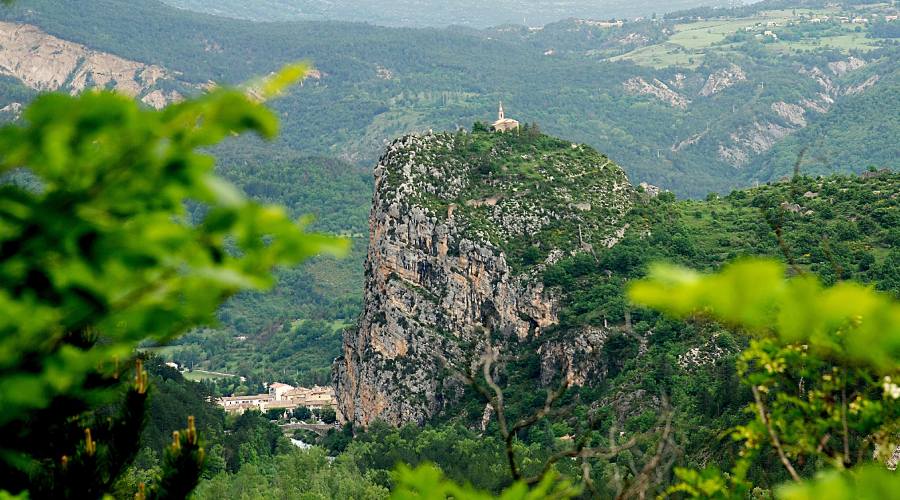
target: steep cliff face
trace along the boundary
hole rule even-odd
[[[488,334],[493,345],[502,351],[514,351],[520,343],[541,338],[544,331],[558,322],[558,297],[544,288],[540,275],[543,268],[563,256],[614,244],[623,232],[621,220],[632,203],[633,191],[620,167],[590,148],[553,139],[535,132],[505,135],[480,132],[403,137],[392,144],[375,168],[375,192],[370,219],[370,240],[366,266],[365,307],[356,327],[345,334],[342,357],[335,362],[334,380],[341,412],[355,424],[366,425],[379,418],[394,424],[424,421],[452,403],[462,393],[458,382],[445,371],[443,365],[468,366],[484,348]],[[557,357],[570,350],[546,346],[546,351]]]

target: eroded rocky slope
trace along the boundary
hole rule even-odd
[[[0,22],[0,74],[14,77],[30,88],[40,91],[67,91],[74,94],[89,88],[100,88],[111,89],[139,99],[146,104],[158,108],[181,99],[182,95],[176,90],[161,88],[159,84],[165,81],[174,82],[175,76],[162,67],[129,60],[104,52],[93,50],[85,46],[55,37],[32,25],[6,22]]]
[[[562,257],[613,245],[624,232],[623,220],[635,193],[620,168],[595,150],[533,133],[503,135],[479,132],[404,137],[393,143],[375,168],[375,192],[370,220],[370,239],[366,266],[365,307],[356,327],[345,334],[342,357],[335,362],[334,378],[341,412],[357,425],[366,425],[379,418],[394,424],[426,421],[461,395],[461,386],[445,366],[461,368],[475,364],[489,337],[491,344],[502,352],[514,351],[521,342],[539,340],[544,331],[558,322],[558,297],[546,289],[539,277],[542,269]],[[541,348],[546,353],[548,369],[555,369],[559,357],[571,356],[572,349],[547,344]],[[581,349],[593,349],[590,341],[604,335],[594,333]],[[584,374],[565,374],[577,384]]]

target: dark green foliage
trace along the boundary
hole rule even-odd
[[[800,172],[805,175],[824,175],[851,167],[853,171],[862,172],[869,164],[880,167],[897,167],[898,150],[896,138],[900,135],[900,113],[883,113],[885,104],[900,102],[900,73],[895,71],[882,76],[884,84],[859,95],[848,97],[835,105],[835,109],[815,121],[809,126],[778,144],[769,152],[756,160],[753,168],[755,179],[762,181],[772,180],[791,174],[798,160]],[[890,58],[898,58],[895,52],[886,54]]]
[[[9,182],[0,186],[0,326],[0,490],[53,498],[99,498],[109,491],[137,455],[150,380],[139,359],[132,362],[136,345],[145,340],[164,342],[210,320],[221,301],[240,290],[264,288],[273,268],[342,246],[334,239],[307,233],[277,208],[250,202],[212,173],[212,158],[197,151],[233,134],[251,130],[265,137],[275,134],[276,120],[271,113],[239,92],[220,89],[198,99],[173,105],[162,112],[143,109],[131,99],[100,91],[76,97],[57,94],[42,95],[25,111],[22,124],[0,129],[0,175],[24,167],[40,189]],[[196,485],[204,459],[193,417],[189,417],[183,444],[178,436],[162,464],[160,483],[146,494],[182,497]],[[196,225],[186,222],[184,208],[187,198],[207,204],[208,212]],[[283,86],[306,70],[293,66],[274,78]]]
[[[900,175],[881,171],[865,179],[858,177],[804,177],[703,201],[675,201],[669,197],[642,200],[635,205],[628,217],[630,227],[621,241],[612,248],[566,258],[545,270],[543,283],[558,290],[563,298],[560,326],[535,341],[542,342],[553,338],[572,343],[585,324],[609,330],[601,356],[605,376],[589,380],[589,386],[572,391],[572,401],[607,401],[613,396],[643,391],[648,395],[630,403],[626,414],[601,418],[601,426],[617,425],[631,433],[648,429],[655,406],[651,395],[665,395],[676,410],[676,426],[684,437],[684,464],[695,466],[716,463],[728,468],[737,458],[738,445],[723,440],[723,431],[746,422],[749,415],[741,411],[752,399],[749,389],[741,383],[735,365],[738,353],[747,347],[747,339],[711,325],[668,319],[652,311],[627,305],[623,293],[628,282],[644,276],[650,263],[667,260],[712,271],[735,257],[761,254],[792,261],[798,269],[819,274],[824,280],[855,279],[889,290],[896,286],[897,252],[892,249],[894,216],[900,210],[896,196]],[[544,403],[544,392],[534,390],[542,369],[535,365],[537,345],[522,345],[517,358],[509,361],[498,381],[503,385],[511,415],[528,415]],[[760,462],[748,471],[748,477],[765,488],[787,479],[786,473],[775,464]],[[478,425],[485,402],[473,393],[463,403],[465,410],[450,410],[443,418]],[[563,433],[580,425],[576,412],[554,418]],[[521,438],[527,443],[545,442],[546,435],[539,426]],[[692,347],[713,355],[706,359],[683,358]],[[484,483],[474,483],[482,487],[494,487]]]
[[[279,285],[266,295],[246,291],[231,299],[218,311],[219,329],[196,331],[182,341],[198,368],[242,375],[256,382],[277,379],[303,384],[328,383],[330,359],[338,354],[340,329],[353,321],[360,309],[371,179],[369,170],[386,139],[413,130],[452,130],[474,121],[473,131],[486,131],[501,97],[510,115],[555,134],[594,145],[626,168],[633,182],[644,180],[696,197],[790,174],[802,150],[801,173],[814,174],[895,165],[897,82],[897,47],[886,46],[864,56],[873,63],[834,82],[846,88],[877,74],[880,83],[860,95],[839,97],[829,114],[805,113],[809,126],[779,141],[774,148],[738,170],[718,160],[718,148],[735,130],[769,120],[785,125],[770,109],[776,101],[796,103],[821,91],[820,85],[797,69],[819,67],[828,73],[827,64],[848,57],[830,49],[784,55],[750,42],[710,49],[698,67],[653,69],[603,59],[632,47],[621,38],[633,33],[661,42],[670,23],[630,23],[623,29],[597,28],[568,19],[535,31],[506,26],[496,29],[395,30],[376,26],[328,22],[258,24],[180,11],[154,1],[124,3],[120,0],[22,0],[3,14],[7,19],[30,23],[60,37],[143,62],[161,64],[189,83],[236,82],[269,72],[289,60],[308,57],[324,73],[321,80],[312,79],[274,104],[286,127],[277,145],[239,137],[213,149],[219,160],[218,171],[252,197],[288,204],[292,215],[318,214],[313,228],[354,236],[350,259],[317,258],[296,269],[278,271]],[[686,75],[685,88],[677,90],[693,100],[685,111],[648,97],[626,93],[621,84],[634,76],[671,83],[677,72]],[[654,249],[645,252],[645,242],[629,236],[612,251],[599,256],[603,269],[636,276]],[[511,245],[507,254],[515,269],[527,268],[543,259],[552,246],[573,243],[564,231],[546,242]],[[709,74],[734,62],[742,66],[749,79],[707,99],[697,95]],[[704,249],[674,226],[653,234],[654,245],[676,247],[680,258],[702,258]],[[581,315],[589,307],[605,309],[590,321],[615,320],[623,314],[620,304],[599,304],[618,284],[600,283],[592,301],[580,301]],[[303,340],[295,337],[292,323],[298,320],[327,320],[334,329]],[[764,238],[754,238],[750,249],[724,244],[731,237],[722,233],[720,262],[740,254],[771,249]],[[9,79],[0,82],[0,102],[25,102],[35,94]],[[471,159],[486,174],[502,167],[478,154],[475,143]],[[702,140],[675,153],[671,149],[683,140],[708,130]],[[754,15],[759,5],[736,11],[716,11],[715,15]],[[865,272],[890,271],[875,260]],[[380,66],[394,74],[389,81],[378,76]],[[858,269],[866,257],[845,264]],[[535,127],[527,126],[523,135],[534,135]],[[351,164],[325,157],[347,158]]]
[[[457,0],[453,2],[402,0],[387,4],[377,0],[359,0],[353,4],[323,3],[312,0],[272,0],[265,2],[247,3],[240,0],[164,0],[170,4],[183,8],[233,17],[267,21],[277,21],[315,19],[337,19],[391,26],[419,27],[424,26],[453,26],[460,30],[462,26],[482,27],[502,25],[506,28],[512,27],[507,23],[521,23],[525,17],[530,25],[541,25],[563,19],[575,17],[596,18],[647,16],[654,10],[663,11],[686,8],[703,3],[702,0],[665,0],[661,2],[652,0],[611,0],[599,5],[589,0],[577,0],[561,4],[551,0],[531,0],[523,2],[515,0],[502,0],[486,3],[475,0]]]
[[[388,473],[399,463],[414,465],[430,462],[440,464],[447,476],[457,481],[470,483],[486,489],[497,490],[510,483],[510,477],[503,458],[502,443],[493,436],[478,437],[476,433],[460,426],[445,426],[438,428],[410,426],[395,429],[382,422],[374,422],[366,432],[358,435],[345,453],[355,459],[364,473],[368,471],[385,486],[392,486]]]
[[[274,458],[246,465],[236,474],[221,474],[200,485],[192,498],[216,500],[238,498],[266,499],[270,498],[357,499],[388,499],[388,491],[374,483],[372,478],[362,474],[358,466],[348,457],[340,457],[332,461],[320,447],[309,450],[293,449]]]
[[[200,446],[200,439],[194,426],[193,418],[191,418],[188,427],[185,431],[173,433],[173,443],[166,448],[163,466],[164,473],[157,487],[152,490],[147,498],[170,499],[178,499],[187,498],[197,485],[205,463],[205,451]]]
[[[208,393],[204,385],[187,382],[178,371],[165,365],[159,357],[151,357],[144,362],[150,377],[151,386],[147,412],[147,423],[143,430],[140,441],[142,446],[161,453],[164,448],[172,442],[172,432],[182,427],[192,415],[199,433],[208,444],[220,442],[223,432],[223,414],[221,409],[207,400],[215,395]]]
[[[309,408],[305,406],[299,406],[293,410],[293,417],[301,421],[305,421],[311,418],[312,414]]]
[[[236,472],[245,464],[258,462],[287,451],[290,445],[282,434],[279,427],[257,411],[248,411],[229,419],[226,425],[226,434],[223,440],[224,450],[224,457],[227,465],[226,469],[231,472]]]
[[[326,424],[332,424],[336,422],[336,412],[334,408],[328,407],[324,407],[320,412],[319,418]]]

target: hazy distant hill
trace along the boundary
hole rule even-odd
[[[693,198],[779,178],[793,170],[798,158],[802,173],[857,172],[872,166],[897,168],[900,149],[894,139],[900,135],[900,48],[885,26],[812,21],[824,8],[785,9],[788,0],[768,0],[758,9],[742,9],[738,19],[727,10],[694,11],[705,20],[662,19],[616,24],[571,18],[535,29],[513,24],[481,29],[466,27],[411,29],[332,21],[259,23],[179,10],[154,0],[17,0],[13,7],[1,9],[3,20],[37,36],[23,40],[13,37],[0,46],[0,117],[9,120],[37,93],[40,82],[60,82],[59,90],[77,91],[83,88],[67,75],[80,74],[90,57],[67,57],[67,52],[31,49],[59,44],[130,67],[156,67],[171,77],[141,91],[198,92],[207,82],[239,83],[298,59],[312,59],[320,72],[273,104],[282,119],[282,136],[276,144],[236,141],[217,149],[222,172],[253,196],[289,205],[296,214],[316,212],[319,229],[364,236],[371,199],[371,169],[387,141],[410,132],[453,130],[494,119],[498,100],[503,99],[508,114],[556,136],[591,145],[623,168],[634,185],[644,180]],[[365,236],[354,239],[354,253],[345,261],[318,260],[282,275],[281,285],[272,293],[239,296],[220,311],[224,328],[216,332],[195,332],[183,342],[218,349],[207,368],[244,373],[287,369],[308,382],[327,380],[326,355],[302,359],[288,355],[299,345],[313,344],[337,355],[338,333],[360,311]],[[55,75],[46,57],[63,57],[71,62]],[[128,71],[113,76],[112,86],[136,84]],[[297,319],[318,319],[318,323],[296,323]],[[885,5],[858,7],[860,13]]]
[[[6,18],[35,26],[55,36],[140,63],[160,66],[188,85],[239,82],[274,70],[290,60],[312,59],[320,73],[274,105],[282,116],[281,147],[371,166],[390,138],[415,131],[449,130],[494,118],[500,98],[507,104],[507,113],[523,122],[537,122],[542,130],[594,146],[621,164],[634,182],[647,181],[686,195],[697,196],[776,178],[791,170],[804,144],[810,145],[800,166],[811,172],[860,171],[869,165],[894,166],[900,153],[882,138],[897,136],[898,100],[870,98],[869,94],[888,95],[900,82],[900,51],[894,38],[876,38],[867,25],[811,21],[825,9],[748,10],[746,18],[727,18],[728,11],[706,11],[704,21],[647,20],[619,25],[582,19],[562,20],[535,31],[515,24],[480,30],[470,28],[418,29],[381,27],[368,24],[317,21],[257,23],[176,10],[153,0],[137,3],[120,0],[20,0]],[[854,15],[865,15],[866,9],[885,9],[882,4],[855,8]],[[763,5],[784,6],[786,2],[770,0]],[[793,141],[814,134],[816,141]],[[33,60],[28,65],[41,68],[43,61]]]
[[[498,0],[488,2],[476,0],[344,0],[330,1],[320,0],[162,0],[172,6],[218,15],[254,20],[331,20],[367,22],[388,26],[406,26],[415,27],[456,25],[484,27],[508,23],[521,23],[536,26],[571,17],[582,17],[602,19],[643,16],[700,6],[730,5],[728,0]]]

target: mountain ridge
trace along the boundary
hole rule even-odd
[[[862,170],[868,165],[891,166],[896,156],[887,144],[867,149],[865,136],[849,135],[840,123],[855,115],[853,105],[831,106],[819,94],[839,103],[898,85],[897,55],[889,40],[870,39],[841,25],[827,26],[822,33],[810,32],[810,22],[794,20],[790,11],[764,12],[742,20],[689,21],[649,20],[609,26],[575,20],[555,23],[537,31],[518,26],[487,29],[402,29],[338,22],[252,23],[181,11],[154,1],[123,9],[121,0],[62,1],[22,0],[4,14],[8,20],[35,24],[52,35],[136,61],[166,67],[188,82],[233,84],[273,71],[288,60],[313,59],[320,73],[273,105],[282,116],[285,132],[278,145],[312,154],[338,157],[359,164],[373,164],[389,138],[430,129],[453,130],[489,116],[501,98],[520,121],[539,122],[543,130],[600,148],[625,167],[631,176],[694,198],[774,178],[791,169],[801,149],[787,139],[806,124],[824,138],[818,155],[807,154],[803,163],[813,171]],[[821,48],[809,51],[756,41],[752,31],[771,21],[784,37],[813,36],[806,43],[857,37],[858,49]],[[817,67],[834,82],[864,90],[856,96],[830,95],[810,72]],[[830,164],[814,158],[851,149],[859,162]],[[803,116],[786,120],[784,110],[802,106]],[[850,70],[837,76],[828,65],[843,64]],[[850,65],[849,60],[866,60],[864,68]],[[887,118],[882,122],[891,130],[897,125]],[[310,109],[327,109],[328,113],[305,113]]]

